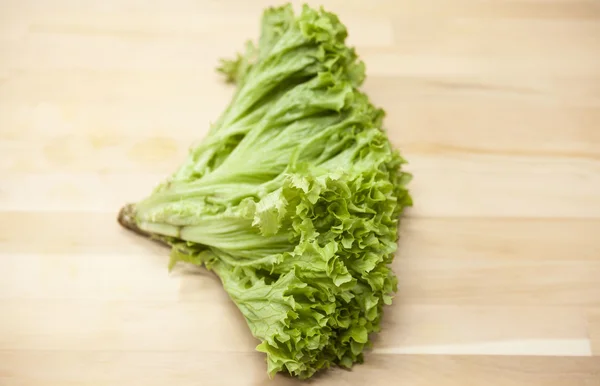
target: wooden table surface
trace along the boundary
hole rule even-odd
[[[415,178],[411,187],[416,204],[403,223],[400,252],[393,266],[400,280],[398,297],[386,313],[383,329],[365,363],[351,371],[333,370],[316,379],[312,385],[523,385],[600,386],[600,213],[600,2],[596,0],[334,0],[322,2],[348,25],[351,41],[369,68],[365,89],[388,113],[386,124],[391,138],[408,159]],[[181,162],[192,142],[204,136],[210,123],[224,108],[233,92],[214,71],[218,58],[234,54],[246,39],[257,38],[260,13],[269,1],[226,0],[97,0],[0,0],[0,384],[4,386],[59,385],[302,385],[281,375],[269,382],[263,355],[254,351],[256,341],[215,277],[200,270],[183,267],[168,275],[166,250],[122,230],[114,219],[121,204],[141,198]]]

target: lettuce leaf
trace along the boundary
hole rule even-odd
[[[412,176],[401,169],[406,161],[392,147],[382,126],[384,115],[359,88],[365,78],[365,68],[353,49],[345,44],[347,30],[335,14],[305,6],[298,16],[289,5],[265,10],[258,46],[248,42],[245,51],[234,59],[222,61],[219,69],[237,88],[231,102],[201,142],[191,149],[186,161],[147,197],[129,208],[135,228],[171,244],[171,268],[177,261],[201,265],[214,271],[248,323],[251,333],[261,341],[256,350],[266,353],[269,375],[282,371],[304,378],[332,365],[348,367],[363,360],[363,349],[369,345],[369,334],[379,331],[384,305],[390,304],[397,287],[397,279],[389,267],[397,247],[399,219],[405,207],[413,203],[406,187]]]

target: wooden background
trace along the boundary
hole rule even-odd
[[[368,66],[367,92],[388,111],[387,126],[391,138],[408,159],[415,178],[411,187],[416,204],[403,224],[400,252],[394,267],[401,281],[398,296],[386,314],[384,327],[365,363],[350,372],[335,369],[314,380],[313,385],[523,385],[600,386],[600,213],[600,2],[596,0],[334,0],[322,2],[349,26],[351,40]],[[232,55],[248,38],[257,38],[260,11],[271,2],[260,0],[102,0],[0,0],[0,384],[4,386],[62,385],[302,385],[283,376],[269,382],[263,356],[252,349],[257,343],[216,279],[202,270],[180,269],[168,276],[166,250],[122,231],[114,220],[120,205],[141,198],[181,162],[191,142],[201,138],[226,105],[233,92],[214,71],[218,58]]]

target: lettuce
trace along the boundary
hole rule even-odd
[[[215,272],[220,278],[226,291],[244,316],[253,335],[261,341],[256,350],[266,353],[269,375],[282,371],[304,379],[333,364],[348,367],[361,360],[371,333],[378,331],[384,305],[390,304],[398,282],[390,267],[397,246],[399,218],[404,208],[412,204],[406,187],[411,175],[401,170],[405,161],[392,147],[382,127],[384,111],[372,105],[367,96],[358,89],[365,77],[365,68],[353,49],[346,45],[347,30],[334,14],[305,6],[297,17],[289,5],[265,10],[258,45],[248,43],[245,51],[232,60],[223,60],[219,69],[237,88],[231,102],[201,142],[193,147],[184,163],[146,198],[123,208],[120,217],[121,224],[171,245],[171,267],[179,261],[201,265]]]

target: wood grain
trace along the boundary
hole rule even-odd
[[[318,3],[339,14],[350,30],[349,40],[367,64],[368,79],[363,89],[387,112],[386,125],[390,138],[410,162],[415,205],[402,222],[400,248],[393,267],[401,282],[394,304],[386,309],[382,329],[364,363],[349,372],[336,369],[314,379],[314,385],[489,385],[600,386],[600,162],[600,3],[595,0],[521,0],[499,1],[449,0],[326,0]],[[202,138],[234,92],[213,70],[221,57],[231,57],[248,38],[256,38],[261,9],[276,2],[268,0],[181,1],[9,0],[0,3],[0,385],[169,385],[300,385],[287,377],[267,378],[264,357],[253,350],[257,343],[215,276],[203,270],[182,266],[168,274],[166,249],[123,231],[115,221],[120,205],[140,199],[180,163],[192,143]]]
[[[307,384],[280,376],[270,381],[262,370],[264,358],[255,353],[214,353],[147,351],[136,352],[110,351],[83,352],[79,351],[6,351],[0,352],[0,369],[9,383],[15,380],[21,385],[49,384],[54,385],[83,384],[90,385],[125,384],[140,381],[141,374],[146,385],[162,385],[176,381],[182,385],[197,385],[199,381],[212,385],[237,385],[244,384],[289,386]],[[388,385],[390,381],[419,386],[437,385],[444,386],[472,386],[486,384],[529,386],[533,384],[543,386],[598,386],[600,360],[596,357],[561,358],[555,357],[513,357],[438,355],[433,356],[415,355],[370,355],[369,361],[351,372],[335,369],[316,379],[313,383],[326,386],[359,385],[367,383],[377,386]],[[31,363],[37,363],[33,368],[29,367]],[[235,362],[235,372],[231,367]]]
[[[600,356],[600,308],[595,308],[590,311],[588,315],[589,321],[589,334],[591,342],[591,347],[593,355]]]

